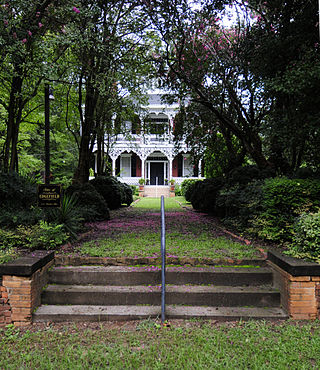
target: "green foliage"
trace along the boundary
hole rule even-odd
[[[181,186],[177,184],[175,186],[175,196],[181,196],[182,195],[181,190]]]
[[[249,227],[252,219],[261,212],[262,194],[262,189],[263,181],[256,180],[251,182],[244,186],[240,186],[226,187],[220,191],[217,198],[215,211],[217,216],[223,217],[224,223],[240,231],[243,231]]]
[[[61,207],[52,209],[49,213],[48,212],[50,221],[55,223],[62,227],[63,231],[69,234],[75,239],[77,237],[77,233],[80,229],[83,219],[77,203],[77,199],[74,194],[70,196],[66,195],[65,194],[62,200]]]
[[[133,193],[132,189],[129,184],[124,183],[120,183],[121,188],[122,187],[124,195],[123,196],[122,203],[126,204],[128,207],[133,201]]]
[[[105,200],[101,194],[96,190],[94,186],[89,183],[82,185],[72,185],[68,187],[65,194],[70,196],[74,194],[77,200],[77,204],[79,213],[84,221],[99,221],[106,220],[110,219],[110,214],[109,209]]]
[[[217,196],[219,191],[223,185],[223,180],[220,178],[213,179],[206,179],[202,181],[197,181],[192,188],[192,193],[190,199],[190,201],[194,209],[199,210],[210,212],[214,212],[215,210]]]
[[[294,235],[293,240],[289,247],[289,253],[297,257],[316,259],[319,263],[320,259],[320,212],[316,213],[304,213],[299,216],[296,221],[294,225]]]
[[[17,254],[15,249],[11,247],[7,247],[3,248],[0,246],[0,264],[6,263],[9,262],[15,258]],[[2,231],[0,228],[0,237],[1,239],[1,235]]]
[[[32,179],[13,172],[7,173],[0,172],[0,225],[7,227],[15,227],[20,224],[29,225],[37,223],[42,218],[42,211],[36,207],[37,201],[37,188],[35,183]]]
[[[22,226],[18,227],[17,232],[21,239],[23,243],[23,247],[33,249],[31,250],[40,249],[45,249],[50,250],[55,249],[68,240],[69,236],[66,234],[64,225],[60,224],[50,224],[44,221],[40,221],[40,223],[36,225],[30,227]]]
[[[293,225],[296,218],[304,212],[312,212],[317,211],[320,205],[320,181],[314,180],[310,180],[279,178],[267,179],[264,184],[262,189],[263,197],[261,205],[261,212],[252,222],[253,228],[257,231],[258,235],[269,240],[276,241],[283,240],[291,240],[293,236]]]
[[[14,228],[21,224],[26,225],[33,225],[40,221],[43,217],[43,213],[42,210],[36,207],[32,207],[28,209],[3,208],[2,210],[0,207],[0,226]]]
[[[3,208],[28,209],[32,206],[36,206],[37,196],[36,198],[37,190],[36,185],[32,183],[29,178],[25,177],[13,172],[8,173],[0,172],[0,207]]]
[[[0,250],[10,249],[15,248],[21,246],[23,246],[23,243],[19,235],[15,231],[4,229],[0,229]]]
[[[132,190],[132,195],[138,196],[139,194],[138,186],[132,185],[130,186]]]
[[[121,204],[125,204],[130,205],[133,201],[132,195],[132,191],[129,185],[119,182],[115,177],[109,176],[99,176],[94,179],[90,180],[89,183],[94,186],[94,187],[102,196],[110,209],[116,209],[121,207]]]
[[[185,200],[190,201],[191,196],[193,187],[196,182],[200,180],[190,179],[185,179],[181,184],[181,195],[182,195],[187,199]]]
[[[271,177],[275,175],[273,171],[270,169],[260,170],[257,166],[253,165],[249,166],[240,166],[234,169],[227,175],[226,182],[227,186],[234,186],[236,185],[243,186],[249,183],[254,180],[258,180],[265,179]]]

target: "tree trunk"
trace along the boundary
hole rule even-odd
[[[75,171],[73,179],[73,183],[83,184],[89,181],[89,177],[90,161],[92,154],[92,148],[91,143],[95,138],[95,112],[97,100],[95,91],[93,87],[90,82],[89,78],[86,85],[85,112],[85,116],[83,121],[82,130],[82,134],[80,142],[79,155],[78,165]]]
[[[7,130],[5,142],[4,147],[4,157],[3,166],[5,172],[14,171],[16,167],[17,145],[19,132],[19,128],[21,119],[22,109],[21,105],[22,105],[21,93],[22,89],[22,79],[19,75],[13,77],[12,80],[8,113]]]

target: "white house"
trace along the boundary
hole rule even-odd
[[[113,138],[109,150],[109,156],[112,161],[112,172],[113,176],[117,175],[119,180],[126,183],[137,186],[140,178],[145,179],[146,185],[154,186],[157,185],[167,185],[172,178],[178,185],[186,178],[201,178],[201,160],[196,166],[192,163],[188,148],[184,142],[180,142],[178,145],[173,142],[174,118],[179,109],[179,104],[164,104],[161,100],[161,93],[150,93],[148,96],[148,104],[142,108],[145,113],[143,118],[137,118],[139,122],[126,122],[125,133],[117,135]]]

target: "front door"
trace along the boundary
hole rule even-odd
[[[162,162],[151,162],[150,165],[150,185],[164,185],[164,163]]]

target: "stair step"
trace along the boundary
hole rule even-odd
[[[83,285],[87,284],[100,285],[139,285],[150,284],[155,285],[161,283],[161,272],[159,268],[152,266],[138,267],[116,266],[71,266],[67,267],[55,267],[49,273],[49,283],[58,284],[78,284]],[[166,272],[166,280],[167,284],[183,285],[188,284],[210,284],[235,286],[244,285],[258,286],[272,283],[272,273],[270,269],[266,267],[256,268],[216,267],[187,267],[167,267]]]
[[[49,285],[42,295],[42,304],[58,304],[87,305],[89,302],[98,305],[135,305],[140,304],[159,305],[161,302],[161,286],[112,286],[70,285]],[[243,306],[272,307],[279,306],[280,302],[280,293],[268,287],[242,287],[220,286],[202,286],[180,285],[170,286],[166,286],[166,304],[178,304],[216,306]]]
[[[81,305],[67,306],[54,306],[49,305],[39,307],[37,311],[33,314],[33,322],[65,322],[70,321],[74,322],[85,321],[121,321],[154,318],[161,316],[161,310],[160,306],[88,306]],[[205,319],[225,320],[252,319],[260,319],[273,320],[286,319],[289,317],[279,308],[233,307],[202,307],[172,306],[168,305],[166,308],[166,319],[188,319],[192,318]]]

